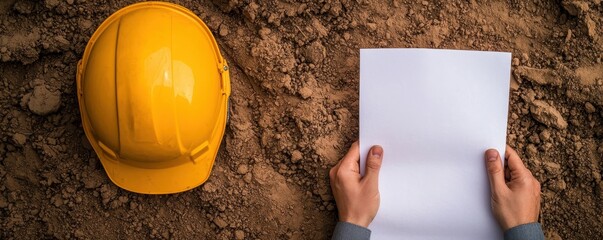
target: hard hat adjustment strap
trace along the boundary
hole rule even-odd
[[[223,64],[220,68],[219,66],[219,71],[221,75],[221,81],[222,93],[228,95],[229,97],[231,90],[229,74],[229,67],[224,59],[222,60]]]

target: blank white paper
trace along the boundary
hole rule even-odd
[[[360,49],[360,128],[361,171],[363,175],[367,153],[372,145],[381,145],[384,149],[384,157],[379,179],[381,204],[376,217],[370,226],[373,239],[420,239],[424,240],[455,239],[471,240],[502,239],[502,232],[492,214],[490,204],[490,192],[484,157],[485,150],[495,148],[504,155],[506,140],[511,54],[498,52],[421,49]]]

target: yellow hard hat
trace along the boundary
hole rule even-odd
[[[78,99],[84,130],[110,179],[120,187],[133,192],[149,194],[163,194],[181,192],[198,186],[207,180],[224,134],[228,111],[228,99],[230,95],[230,83],[227,64],[221,55],[215,40],[207,26],[193,13],[182,6],[160,2],[144,2],[131,5],[119,10],[104,21],[92,36],[78,65],[77,80]]]

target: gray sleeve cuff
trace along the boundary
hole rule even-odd
[[[540,223],[534,222],[536,223],[532,223],[524,224],[511,228],[504,232],[504,240],[545,240],[544,235]]]
[[[332,240],[369,240],[370,238],[371,231],[367,228],[362,227],[357,225],[346,222],[338,222],[335,228],[333,233]]]

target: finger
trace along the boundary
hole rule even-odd
[[[364,176],[363,181],[368,182],[368,184],[377,186],[378,182],[379,174],[382,163],[383,155],[383,148],[377,145],[372,147],[369,151],[367,158],[366,165],[366,171]]]
[[[342,159],[339,164],[340,164],[340,168],[343,168],[355,171],[355,172],[359,172],[359,146],[358,142],[354,142],[346,154]]]
[[[502,162],[500,155],[497,150],[493,149],[488,149],[485,154],[486,162],[486,166],[488,174],[490,185],[491,191],[494,195],[494,193],[503,189],[507,188],[507,185],[505,184],[504,173],[503,169]]]
[[[526,170],[528,170],[527,169],[522,161],[516,151],[509,146],[507,144],[506,150],[505,157],[507,160],[507,164],[509,168],[511,173],[516,172],[522,172]]]

